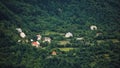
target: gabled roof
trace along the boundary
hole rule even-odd
[[[69,32],[65,34],[65,37],[73,37],[73,34],[70,32]]]
[[[32,42],[33,45],[38,45],[38,43],[36,42]]]
[[[40,43],[37,41],[33,42],[32,41],[32,46],[34,46],[39,47]]]
[[[56,51],[52,51],[52,55],[57,55]]]

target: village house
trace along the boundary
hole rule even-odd
[[[35,36],[37,36],[37,40],[41,40],[42,36],[39,34],[37,35]]]
[[[31,43],[33,40],[34,39],[30,39]]]
[[[52,55],[57,55],[56,51],[52,51]]]
[[[91,28],[89,29],[93,30],[97,30],[97,26],[93,25],[89,27]]]
[[[34,46],[38,48],[40,45],[41,44],[37,41],[33,42],[32,41],[32,46]]]
[[[25,38],[26,36],[24,32],[23,33],[21,28],[16,28],[17,32],[18,31],[21,38]]]
[[[73,34],[70,32],[66,33],[65,36],[66,38],[73,37]]]
[[[49,37],[44,37],[43,42],[46,42],[51,43],[51,38]]]
[[[24,32],[21,32],[20,35],[21,38],[25,38],[26,36]]]
[[[17,32],[18,30],[19,36],[22,38],[17,41],[17,42],[21,43],[19,42],[24,43],[28,43],[29,42],[27,38],[26,40],[26,35],[23,31],[22,33],[22,29],[20,28],[16,28]]]

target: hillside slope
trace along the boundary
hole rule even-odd
[[[118,68],[120,62],[119,58],[120,56],[119,52],[120,48],[120,28],[119,30],[120,24],[120,1],[118,0],[11,0],[0,0],[0,67],[3,68],[56,68],[102,68],[100,67],[107,68]],[[18,32],[17,34],[16,28],[22,28],[22,29],[25,33],[27,35],[27,39],[30,41],[31,38],[35,39],[36,34],[40,34],[44,37],[49,37],[53,40],[51,44],[45,43],[41,43],[41,44],[43,48],[36,48],[31,46],[31,42],[25,43],[20,43],[16,42],[20,39],[25,40],[20,38]],[[74,34],[72,38],[65,38],[64,36],[66,32],[70,32]],[[90,30],[90,25],[96,25],[98,29],[94,31]],[[75,41],[77,40],[75,39],[80,37],[84,37],[84,40],[80,41]],[[57,55],[55,56],[51,55],[52,50],[53,51],[57,51]],[[101,35],[96,37],[97,32],[103,34]]]

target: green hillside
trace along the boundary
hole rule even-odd
[[[120,62],[120,30],[120,1],[118,0],[0,0],[0,68],[119,68]],[[32,46],[32,41],[29,40],[34,39],[32,40],[36,41],[36,35],[39,34],[42,36],[42,40],[39,41],[41,47],[37,48]],[[17,32],[16,28],[21,28],[24,33],[26,34],[26,38],[22,38],[19,36],[19,32]],[[44,37],[48,37],[51,39],[51,43],[43,42],[44,38]],[[73,37],[67,38],[64,35],[69,32],[73,33]],[[89,27],[93,25],[97,27],[97,29],[92,31]],[[53,54],[54,50],[56,53]]]

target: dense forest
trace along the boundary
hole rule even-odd
[[[120,0],[0,0],[0,68],[119,68],[120,62],[120,27]],[[39,41],[40,45],[39,46],[41,47],[36,47],[32,46],[30,39],[36,40],[36,35],[39,34],[43,37],[48,37],[51,39],[51,43]],[[21,38],[16,30],[16,28],[21,28],[24,33],[26,34],[26,38]],[[65,36],[65,34],[69,32],[74,36],[67,38]],[[94,25],[96,26],[96,30],[91,30],[89,26]]]

